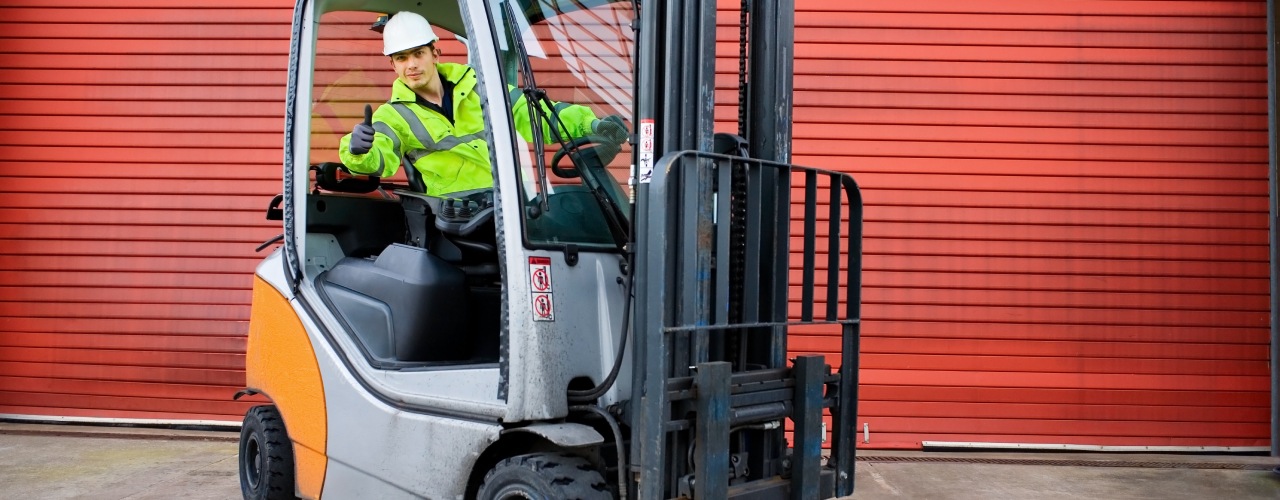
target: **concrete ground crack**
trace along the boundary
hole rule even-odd
[[[879,473],[875,469],[873,464],[866,464],[869,473],[874,481],[881,487],[894,496],[901,496],[902,494],[898,489],[888,483],[888,481]]]

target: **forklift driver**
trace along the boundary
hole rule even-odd
[[[479,94],[474,92],[477,80],[474,68],[461,64],[440,62],[441,50],[434,45],[438,39],[426,18],[414,12],[398,12],[387,21],[383,30],[384,54],[388,56],[397,78],[393,84],[390,100],[371,114],[367,106],[364,120],[340,141],[339,153],[343,164],[352,172],[386,177],[394,175],[402,159],[420,174],[427,195],[438,196],[463,191],[492,187],[493,183],[488,146],[484,139],[484,121]],[[556,121],[566,140],[593,134],[619,145],[627,140],[628,133],[621,118],[614,114],[599,120],[590,108],[580,105],[557,104],[551,121]],[[515,128],[526,141],[532,141],[529,109],[522,94],[512,105]],[[544,124],[543,136],[549,143],[555,138]]]

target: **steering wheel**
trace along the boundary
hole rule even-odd
[[[560,164],[563,158],[571,154],[584,155],[593,155],[598,159],[601,166],[606,165],[614,159],[621,150],[619,145],[614,144],[604,137],[596,135],[588,135],[573,139],[567,143],[559,150],[555,152],[550,162],[553,173],[562,178],[576,178],[582,176],[575,165],[562,168]],[[591,161],[588,156],[585,161]]]

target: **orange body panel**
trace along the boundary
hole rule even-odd
[[[294,446],[297,493],[306,498],[320,498],[327,464],[327,417],[323,385],[314,350],[303,326],[287,300],[276,290],[260,278],[255,277],[253,292],[254,309],[251,315],[246,367],[246,381],[248,387],[262,392],[272,399],[281,413]]]

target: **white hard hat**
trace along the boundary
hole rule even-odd
[[[423,16],[413,12],[402,11],[391,17],[386,23],[383,29],[384,55],[390,55],[405,50],[414,48],[432,43],[438,40],[431,26]]]

